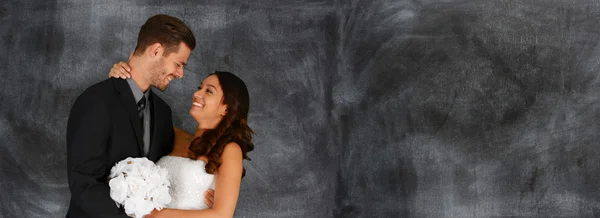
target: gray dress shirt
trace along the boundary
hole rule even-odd
[[[150,107],[152,105],[149,98],[149,94],[151,90],[149,88],[144,94],[141,90],[134,80],[130,78],[129,78],[127,79],[126,79],[132,91],[135,100],[135,104],[141,100],[143,94],[144,95],[146,99],[146,105],[143,111],[143,129],[144,133],[143,136],[144,148],[143,155],[147,157],[149,149],[150,143],[150,122],[151,118]]]

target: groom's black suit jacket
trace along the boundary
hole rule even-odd
[[[67,163],[68,181],[71,194],[70,205],[66,217],[127,217],[123,210],[117,207],[115,203],[110,197],[110,189],[107,183],[107,178],[111,169],[117,162],[129,157],[142,157],[143,145],[143,130],[132,91],[126,80],[111,78],[96,84],[87,89],[77,98],[70,112],[67,128]],[[151,113],[151,137],[148,158],[155,162],[161,157],[168,154],[172,151],[174,132],[170,107],[161,99],[151,92],[149,97]]]

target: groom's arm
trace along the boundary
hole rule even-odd
[[[107,158],[107,149],[110,131],[110,121],[106,105],[102,99],[88,90],[77,99],[70,113],[67,128],[67,167],[69,185],[72,200],[79,209],[84,211],[90,217],[127,217],[123,210],[118,208],[114,202],[110,197],[110,188],[106,182]]]

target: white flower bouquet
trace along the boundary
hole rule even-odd
[[[119,207],[123,206],[127,215],[140,218],[148,214],[155,209],[160,210],[172,201],[169,192],[169,188],[170,184],[168,178],[168,172],[164,169],[156,165],[151,161],[146,158],[133,158],[129,157],[117,163],[111,170],[109,177],[110,195],[117,205]]]

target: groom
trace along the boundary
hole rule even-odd
[[[172,79],[184,77],[184,66],[196,43],[193,33],[180,19],[166,15],[157,15],[148,19],[139,32],[137,45],[129,60],[129,65],[132,66],[131,76],[128,80],[116,79],[107,79],[88,88],[77,98],[70,112],[67,128],[67,167],[69,187],[71,192],[70,206],[66,217],[127,217],[123,210],[118,208],[110,196],[110,190],[106,179],[115,163],[129,157],[146,157],[155,162],[172,151],[174,136],[174,132],[170,107],[149,89],[152,86],[164,92]]]

